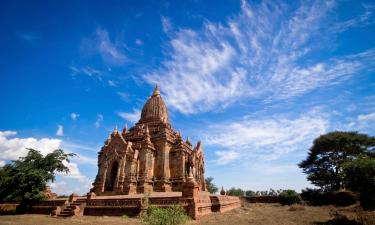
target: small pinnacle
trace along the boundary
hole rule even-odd
[[[124,129],[123,128],[123,133],[127,133],[128,131],[128,126],[126,122]]]
[[[157,84],[156,83],[154,91],[152,95],[153,96],[160,95],[160,92]]]

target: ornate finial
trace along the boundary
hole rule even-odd
[[[111,135],[110,133],[106,141],[105,140],[105,144],[108,144],[111,140]]]
[[[116,125],[113,131],[113,133],[117,133],[118,131],[118,126]]]
[[[223,190],[223,185],[220,192],[221,195],[225,195],[226,193],[224,189]]]
[[[158,86],[156,83],[154,91],[152,95],[153,96],[160,95],[160,92],[158,88]]]
[[[189,137],[187,137],[186,142],[185,140],[186,144],[187,144],[191,146],[191,143]]]
[[[128,126],[126,122],[124,129],[123,128],[123,133],[128,133]]]

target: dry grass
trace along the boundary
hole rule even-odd
[[[89,216],[70,218],[53,218],[49,216],[43,215],[19,215],[15,216],[0,216],[0,225],[13,225],[17,224],[28,225],[46,225],[50,224],[57,225],[67,225],[65,224],[74,225],[88,225],[95,224],[100,225],[119,224],[136,225],[140,225],[141,223],[139,219],[133,218],[111,217],[102,216],[100,217]]]
[[[245,206],[222,214],[216,213],[203,217],[198,221],[191,221],[187,223],[190,225],[208,225],[212,224],[219,225],[227,225],[234,224],[239,225],[243,224],[260,225],[304,225],[325,224],[333,218],[336,212],[346,215],[349,218],[353,218],[357,216],[357,208],[353,207],[341,208],[336,208],[332,206],[315,207],[307,206],[282,206],[278,204],[262,204],[245,204]],[[141,225],[140,219],[134,218],[110,217],[92,217],[88,216],[82,217],[64,219],[58,218],[53,218],[43,215],[18,215],[16,216],[0,216],[0,225],[4,224],[11,225],[15,224],[34,225],[44,225],[49,224],[58,225],[67,224],[71,225],[106,224],[116,224]],[[370,213],[371,218],[375,213],[375,212],[361,213],[361,215],[365,216]],[[367,223],[364,225],[374,225],[371,223]]]
[[[264,225],[310,225],[316,222],[321,222],[326,221],[330,219],[330,207],[314,207],[304,206],[302,210],[290,211],[290,206],[282,206],[279,204],[246,204],[244,207],[237,209],[221,214],[213,214],[202,218],[197,224],[206,224],[225,225],[234,224],[238,225],[241,224]],[[195,224],[195,221],[191,223]]]

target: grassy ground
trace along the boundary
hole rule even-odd
[[[243,224],[262,225],[299,225],[324,224],[332,218],[332,216],[337,209],[331,206],[316,207],[302,206],[292,207],[286,206],[282,206],[278,204],[246,204],[244,207],[221,214],[213,214],[203,217],[198,221],[190,221],[188,225],[208,225],[212,224],[219,225],[228,225],[232,224],[239,225]],[[15,216],[0,216],[0,224],[7,224],[43,225],[47,224],[60,225],[64,224],[75,225],[98,224],[116,224],[141,225],[140,219],[134,218],[110,217],[89,217],[89,216],[65,219],[57,218],[53,218],[43,215],[19,215]],[[352,209],[339,209],[339,212],[344,214],[350,217],[354,215]]]

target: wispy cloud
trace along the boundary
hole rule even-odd
[[[70,118],[74,121],[76,121],[80,115],[74,112],[73,111],[70,115]]]
[[[99,55],[106,64],[110,66],[120,66],[127,62],[128,58],[126,55],[124,45],[121,38],[115,38],[114,41],[111,38],[109,33],[106,29],[98,28],[91,37],[83,38],[81,42],[80,50],[83,55],[88,56]]]
[[[57,127],[56,136],[64,136],[63,125],[58,125]]]
[[[168,33],[172,28],[172,24],[169,18],[162,16],[161,19],[162,28],[165,33]]]
[[[363,122],[375,122],[375,112],[367,114],[362,114],[358,116],[358,121]]]
[[[96,35],[98,43],[98,50],[102,57],[105,62],[117,65],[121,65],[125,63],[127,59],[127,58],[120,46],[122,46],[120,44],[112,42],[110,39],[109,34],[106,30],[97,28],[99,29],[96,30]]]
[[[71,73],[73,77],[80,74],[86,75],[92,77],[97,77],[100,81],[103,74],[103,72],[99,70],[93,68],[89,66],[84,67],[80,68],[76,66],[70,66]]]
[[[129,101],[129,94],[128,94],[124,92],[117,92],[117,95],[124,101]]]
[[[322,59],[309,59],[309,54],[326,51],[324,40],[319,34],[324,33],[328,37],[332,38],[345,29],[329,29],[340,23],[333,20],[331,12],[335,9],[335,1],[317,1],[308,2],[302,1],[300,6],[294,9],[283,4],[272,3],[265,1],[250,6],[246,1],[242,1],[241,10],[239,14],[230,18],[223,24],[206,21],[201,30],[195,30],[184,28],[179,29],[175,32],[167,32],[170,38],[166,59],[160,68],[143,76],[147,82],[160,84],[162,90],[165,94],[168,105],[185,114],[204,112],[219,107],[224,107],[242,98],[250,98],[269,103],[282,99],[290,99],[312,91],[318,88],[337,84],[361,71],[373,69],[375,64],[375,49],[368,49],[362,52]],[[365,16],[360,14],[353,25],[345,28],[366,24],[370,15],[365,12]],[[162,16],[162,24],[168,24],[168,20]]]
[[[143,45],[143,41],[141,39],[137,38],[135,41],[136,45],[141,46]]]
[[[287,153],[303,149],[308,149],[309,146],[316,137],[326,132],[329,126],[329,121],[326,115],[314,109],[296,118],[290,117],[286,115],[277,115],[256,119],[246,118],[242,120],[215,125],[210,126],[207,132],[206,144],[214,146],[223,149],[215,153],[218,157],[215,163],[222,164],[229,163],[237,158],[246,159],[250,158],[263,161],[274,160]]]
[[[109,86],[113,87],[117,87],[117,83],[116,82],[112,80],[109,80],[107,81]]]
[[[94,125],[95,125],[96,128],[99,128],[101,124],[101,122],[102,122],[104,118],[102,114],[98,114],[97,117],[97,118]]]
[[[133,109],[133,111],[131,112],[118,112],[117,115],[126,120],[130,122],[135,123],[140,119],[141,111],[138,109]]]

